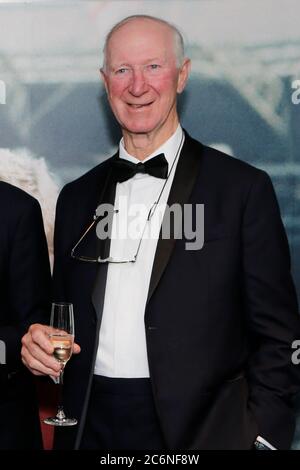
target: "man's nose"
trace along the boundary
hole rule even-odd
[[[146,79],[143,70],[135,70],[134,72],[133,70],[132,78],[129,89],[130,93],[135,96],[140,96],[146,92],[148,87]]]

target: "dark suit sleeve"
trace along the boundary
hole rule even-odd
[[[293,396],[299,390],[300,378],[299,366],[293,365],[291,360],[292,350],[291,346],[294,339],[300,338],[300,322],[296,295],[290,272],[290,257],[287,239],[281,219],[278,205],[270,178],[263,171],[259,173],[248,195],[243,222],[243,256],[245,307],[249,330],[249,344],[251,352],[249,360],[248,377],[250,389],[249,406],[256,418],[259,429],[259,434],[277,448],[289,448],[293,437],[294,423]]]
[[[36,200],[31,199],[23,208],[11,241],[11,250],[8,254],[8,268],[5,273],[8,277],[8,283],[9,312],[5,313],[5,317],[10,319],[9,325],[0,327],[0,339],[5,342],[6,350],[6,360],[8,372],[17,368],[21,365],[20,355],[21,345],[21,338],[31,324],[38,322],[49,323],[49,300],[51,285],[51,280],[48,253],[40,206]]]

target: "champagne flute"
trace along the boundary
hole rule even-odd
[[[56,416],[47,418],[43,421],[46,424],[57,426],[72,426],[77,424],[77,420],[74,418],[67,418],[63,410],[62,397],[63,375],[65,366],[72,354],[72,350],[74,341],[74,324],[73,305],[70,303],[52,303],[50,326],[54,329],[49,336],[51,342],[54,348],[53,355],[57,361],[61,364],[61,368],[59,377],[56,382],[61,387],[58,408]]]

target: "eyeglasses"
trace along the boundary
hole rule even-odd
[[[94,258],[92,257],[79,255],[75,253],[80,245],[81,245],[83,240],[87,237],[87,235],[93,228],[100,217],[97,213],[97,209],[93,217],[93,221],[86,230],[83,234],[79,240],[71,250],[71,257],[74,259],[86,262],[93,263],[113,263],[117,264],[124,263],[133,263],[136,261],[140,248],[143,237],[148,223],[151,219],[155,211],[160,199],[162,192],[163,188],[160,194],[158,200],[154,202],[150,209],[143,229],[142,234],[139,240],[136,252],[134,256],[128,259],[122,259],[115,258],[110,256],[105,258],[101,258],[101,256]]]
[[[101,256],[96,257],[92,257],[80,255],[75,252],[78,251],[79,246],[81,246],[83,241],[91,231],[96,224],[100,216],[97,212],[97,208],[96,210],[92,222],[74,246],[71,251],[71,257],[77,260],[90,263],[98,263],[103,264],[107,263],[120,264],[131,263],[135,263],[137,259],[146,228],[155,212],[160,200],[170,175],[171,174],[175,163],[180,153],[183,144],[184,138],[184,133],[182,133],[182,137],[169,173],[165,181],[157,199],[153,204],[150,209],[143,229],[142,234],[139,240],[136,252],[134,256],[128,259],[120,259],[109,256],[105,258],[101,258]]]

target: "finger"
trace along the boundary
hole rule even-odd
[[[24,365],[27,367],[30,372],[31,373],[36,376],[47,376],[47,374],[44,374],[34,369],[31,369],[23,360]]]
[[[28,351],[27,358],[30,355],[41,363],[46,367],[54,370],[59,371],[61,366],[53,356],[52,354],[48,354],[36,344],[34,343],[30,343],[30,347],[23,346],[24,348],[24,352]]]
[[[81,352],[81,347],[76,343],[74,343],[73,346],[73,354],[77,354]]]
[[[37,372],[44,375],[51,375],[58,376],[60,371],[61,367],[59,363],[55,362],[55,369],[51,368],[53,367],[48,367],[41,362],[33,356],[30,353],[24,346],[23,348],[22,355],[22,359],[24,363],[31,371],[37,375],[35,372]],[[59,370],[57,370],[57,365],[59,368]]]
[[[31,369],[24,358],[23,357],[21,358],[22,362],[31,373],[37,376],[43,376],[46,374],[39,373],[41,372],[34,370],[36,369]]]
[[[56,330],[46,325],[33,325],[36,327],[30,327],[29,332],[31,336],[30,338],[26,338],[28,339],[28,343],[32,342],[36,344],[41,348],[48,354],[52,354],[54,349],[52,344],[48,336]]]
[[[36,376],[46,376],[50,375],[48,373],[40,372],[39,370],[29,367],[29,366],[23,358],[22,361],[24,365],[25,365],[30,372]],[[59,375],[58,376],[59,378]]]
[[[39,347],[43,349],[46,353],[51,354],[53,353],[53,347],[49,338],[49,335],[54,329],[46,325],[34,324],[29,328],[28,332],[22,339],[22,343],[30,350],[32,343],[39,345]]]

